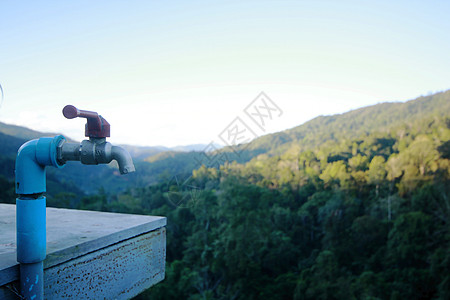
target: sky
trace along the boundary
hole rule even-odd
[[[220,136],[237,118],[253,131],[254,137],[295,127],[320,115],[331,115],[386,101],[404,101],[450,88],[450,30],[450,1],[157,1],[16,1],[0,0],[0,83],[4,92],[0,108],[0,122],[24,126],[40,131],[61,133],[75,140],[83,140],[85,119],[64,119],[61,111],[68,103],[84,110],[97,111],[111,124],[111,143],[146,146],[172,146],[214,142],[225,145]],[[245,112],[246,107],[258,104],[261,91],[269,98],[268,103],[279,108],[261,129]]]

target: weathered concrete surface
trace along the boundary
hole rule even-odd
[[[45,270],[44,290],[46,299],[128,299],[140,293],[144,290],[164,279],[165,265],[165,227],[113,245],[52,267]]]
[[[60,265],[74,260],[92,252],[117,244],[153,231],[159,232],[158,239],[154,236],[155,241],[148,244],[152,252],[156,251],[155,245],[162,247],[165,261],[165,230],[159,230],[166,225],[166,218],[162,217],[109,213],[51,208],[47,208],[47,258],[44,263],[45,272],[51,272],[53,266]],[[18,279],[18,265],[16,261],[15,228],[15,205],[7,204],[0,204],[0,286],[7,284]],[[131,250],[144,249],[146,245],[142,244],[137,248],[121,247],[122,250]],[[164,277],[164,268],[162,275]]]

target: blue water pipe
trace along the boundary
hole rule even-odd
[[[46,199],[43,194],[46,190],[46,166],[52,166],[60,169],[68,161],[79,161],[83,164],[91,165],[106,164],[116,159],[121,174],[126,174],[136,171],[130,154],[124,149],[106,142],[106,137],[110,137],[110,124],[102,117],[95,112],[80,110],[71,105],[67,105],[63,110],[64,116],[69,119],[79,117],[86,118],[85,134],[90,140],[84,140],[80,143],[70,143],[61,135],[53,137],[45,137],[29,141],[22,145],[18,151],[15,168],[15,184],[16,192],[19,196],[16,200],[17,260],[20,264],[20,291],[22,298],[36,300],[44,300],[44,279],[43,262],[46,257]]]
[[[63,167],[63,164],[59,163],[57,159],[57,146],[66,139],[60,135],[53,138],[44,138],[28,141],[19,148],[15,165],[16,179],[15,185],[18,196],[16,200],[16,216],[17,260],[20,264],[20,291],[22,296],[26,299],[39,300],[44,298],[44,291],[43,262],[46,256],[46,198],[42,195],[46,190],[46,174],[45,170],[46,166],[52,166],[58,168]]]

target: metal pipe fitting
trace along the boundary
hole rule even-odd
[[[114,160],[116,160],[119,166],[119,170],[121,174],[126,174],[136,171],[130,154],[124,149],[117,146],[113,146],[103,138],[92,138],[88,140],[84,140],[79,144],[63,142],[58,146],[58,161],[63,164],[69,161],[79,161],[83,164],[90,165],[107,164]]]

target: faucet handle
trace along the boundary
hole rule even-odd
[[[63,109],[63,114],[66,118],[71,119],[78,117],[86,118],[87,122],[85,126],[85,136],[92,138],[101,138],[110,137],[110,124],[100,115],[96,112],[77,109],[74,105],[66,105]]]

